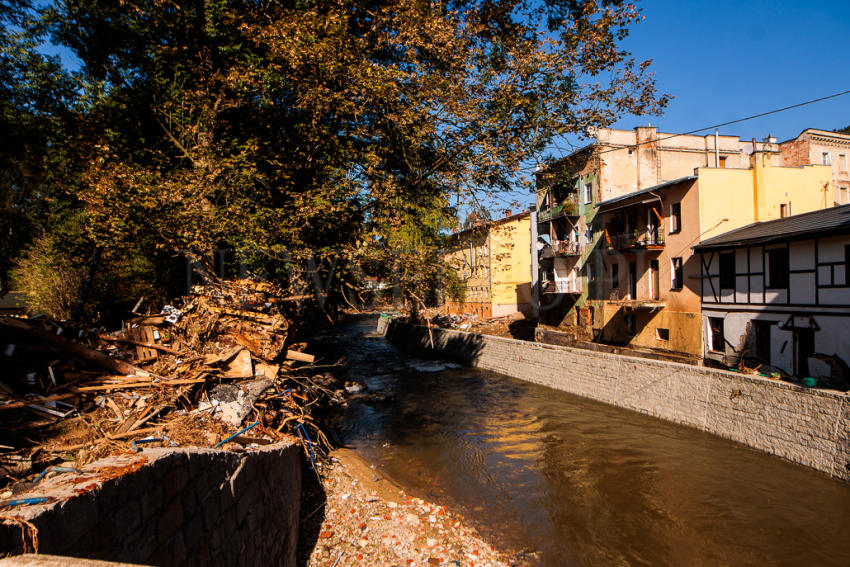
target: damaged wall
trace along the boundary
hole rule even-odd
[[[301,485],[301,450],[295,444],[277,444],[243,452],[202,449],[151,449],[135,454],[111,457],[83,467],[83,474],[66,473],[44,480],[28,493],[16,497],[50,497],[52,501],[39,505],[15,508],[4,513],[5,518],[16,516],[31,523],[37,530],[38,551],[42,553],[153,565],[295,565]],[[32,531],[21,524],[6,520],[0,524],[0,555],[32,551]]]
[[[819,470],[837,478],[850,481],[850,406],[844,393],[803,387],[759,377],[672,362],[637,358],[442,329],[432,328],[433,348],[427,328],[400,324],[381,317],[378,330],[399,346],[442,356],[475,366],[699,429]]]

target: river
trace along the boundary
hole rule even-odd
[[[699,431],[487,371],[423,360],[406,355],[374,333],[376,318],[354,320],[324,337],[343,351],[351,365],[352,376],[366,384],[369,393],[379,393],[379,400],[353,401],[336,424],[337,436],[414,494],[449,504],[463,512],[498,547],[523,551],[531,564],[551,566],[693,565],[850,566],[850,486],[822,474]]]

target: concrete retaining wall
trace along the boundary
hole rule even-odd
[[[396,344],[565,391],[703,430],[816,469],[843,480],[850,480],[850,404],[845,393],[804,388],[783,382],[678,363],[631,357],[448,330],[405,325],[382,318],[378,330]]]
[[[43,481],[30,492],[15,498],[45,496],[52,499],[49,503],[5,510],[0,527],[0,555],[32,551],[33,529],[8,519],[15,516],[30,523],[37,531],[38,552],[42,553],[153,565],[295,565],[301,485],[301,455],[298,446],[286,443],[239,453],[201,449],[152,449],[136,454],[111,457],[85,467],[82,474],[64,473]]]

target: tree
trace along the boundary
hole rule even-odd
[[[87,98],[85,123],[91,151],[79,196],[88,206],[91,234],[104,246],[116,247],[148,237],[164,249],[211,261],[210,251],[221,243],[274,256],[342,247],[351,258],[365,247],[382,249],[384,256],[421,245],[434,246],[452,214],[449,199],[512,188],[524,167],[552,138],[610,124],[622,113],[644,114],[662,109],[668,98],[656,95],[647,62],[637,63],[617,45],[640,16],[633,5],[619,0],[463,1],[310,0],[276,3],[241,0],[179,0],[168,3],[136,1],[64,0],[47,13],[54,42],[71,48],[82,62]]]
[[[74,174],[69,167],[72,150],[69,142],[70,106],[74,96],[74,83],[56,58],[46,57],[38,52],[40,31],[29,3],[23,0],[0,0],[0,130],[3,134],[0,138],[0,296],[9,288],[9,273],[13,260],[35,235],[62,215],[67,206],[62,188],[73,181]]]

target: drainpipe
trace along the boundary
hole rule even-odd
[[[715,168],[719,168],[719,132],[717,128],[715,131]]]
[[[759,193],[761,188],[762,180],[759,161],[760,156],[756,150],[756,140],[754,136],[752,139],[753,150],[752,157],[753,181],[753,208],[754,222],[759,222]]]
[[[532,317],[536,320],[539,316],[539,302],[540,298],[539,283],[539,265],[537,245],[538,234],[537,231],[537,223],[538,213],[536,209],[530,210],[530,236],[531,242],[530,249],[531,257],[531,291]]]

